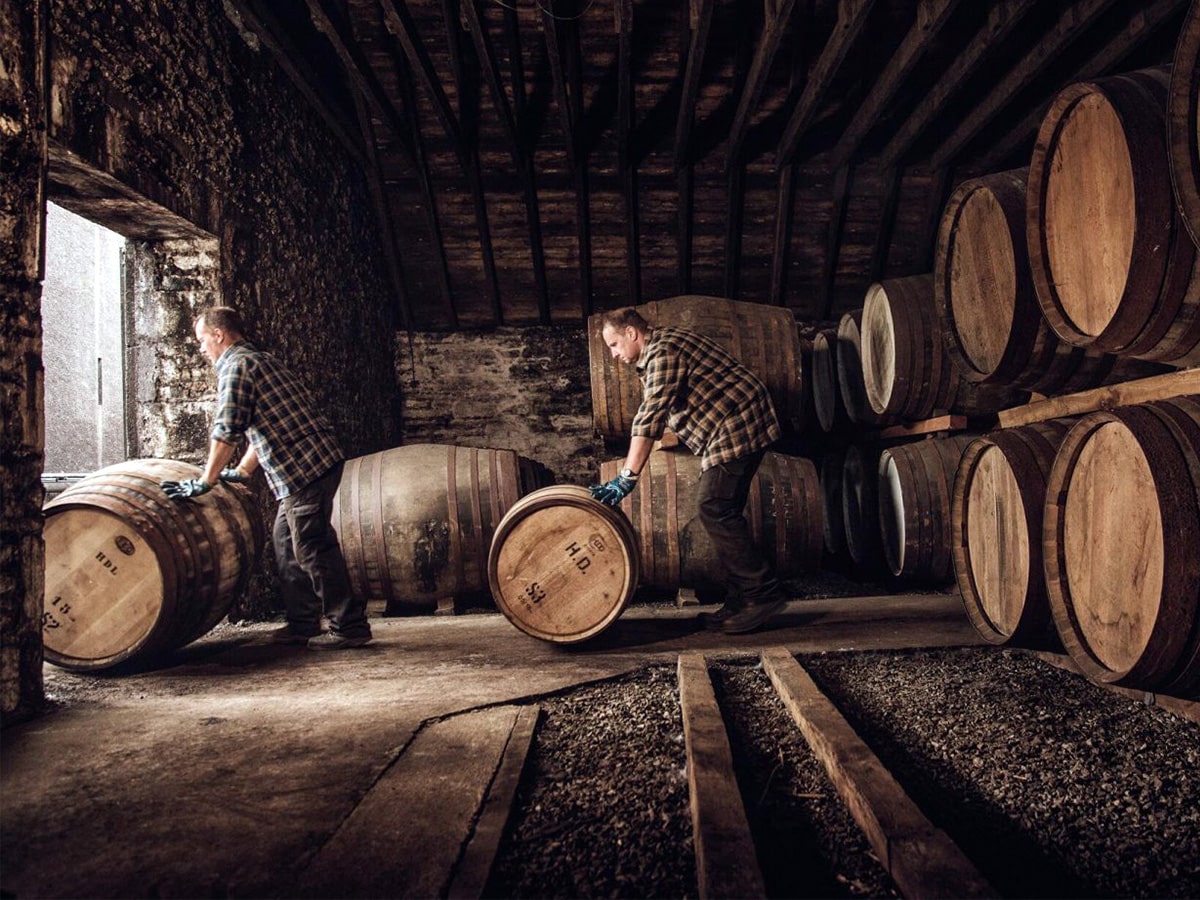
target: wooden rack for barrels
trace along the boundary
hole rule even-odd
[[[206,494],[183,501],[170,499],[159,486],[162,481],[198,478],[202,473],[198,466],[166,459],[137,459],[100,469],[65,490],[45,507],[46,574],[43,637],[46,660],[63,668],[90,672],[126,664],[150,662],[201,637],[221,621],[245,587],[264,541],[261,518],[249,489],[221,482]]]

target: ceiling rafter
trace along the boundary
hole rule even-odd
[[[908,76],[959,5],[960,0],[921,0],[917,8],[914,23],[863,101],[832,152],[830,166],[836,169],[849,162],[874,124],[879,121],[886,106],[892,101]]]
[[[818,286],[818,306],[821,311],[821,320],[828,320],[832,314],[833,294],[832,289],[841,247],[841,237],[852,180],[851,168],[847,165],[835,170],[831,191],[832,206],[827,228],[821,279]]]
[[[1097,52],[1090,57],[1074,74],[1072,81],[1085,81],[1114,71],[1125,57],[1131,53],[1159,27],[1182,7],[1186,5],[1187,0],[1158,0],[1149,8],[1134,11],[1126,28],[1115,35]],[[1035,107],[1014,127],[979,160],[978,167],[985,170],[993,168],[1009,158],[1025,142],[1032,142],[1052,99],[1048,98]]]
[[[700,79],[714,8],[714,0],[689,0],[689,26],[690,36],[675,132],[675,165],[677,170],[691,162],[691,134],[694,123],[694,111],[699,90]]]
[[[640,240],[640,223],[636,163],[632,146],[635,116],[632,73],[633,0],[614,0],[614,27],[618,37],[618,167],[620,171],[626,218],[627,286],[630,302],[635,305],[641,303]]]
[[[1089,25],[1117,0],[1081,0],[1063,12],[1054,28],[1047,32],[1013,69],[1008,72],[993,88],[986,99],[977,105],[931,156],[931,165],[936,168],[943,168],[960,155],[966,145],[1027,86],[1069,45],[1083,33]]]
[[[803,92],[794,109],[776,152],[777,167],[795,161],[801,140],[832,88],[833,81],[849,51],[865,26],[875,0],[840,0],[837,21],[823,51],[810,72]]]
[[[544,325],[551,322],[546,266],[532,155],[525,146],[520,134],[503,84],[490,37],[480,18],[476,0],[465,0],[462,6],[475,49],[495,108],[501,120],[508,142],[509,151],[521,181],[528,228],[530,236],[530,249],[536,284],[540,320]]]
[[[795,5],[795,0],[764,0],[764,23],[753,61],[749,70],[730,132],[726,161],[727,169],[737,164],[751,119],[760,102],[773,63],[780,46]]]

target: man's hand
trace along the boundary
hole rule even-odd
[[[168,497],[178,500],[196,497],[208,492],[212,489],[212,485],[198,478],[181,481],[165,481],[161,483],[161,487]]]
[[[588,488],[594,498],[611,506],[617,506],[635,488],[637,481],[637,476],[620,474],[602,485],[592,485]]]
[[[218,478],[222,481],[232,483],[246,483],[251,479],[238,468],[234,467],[229,467],[221,470]]]

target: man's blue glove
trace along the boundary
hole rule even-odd
[[[197,478],[181,481],[165,481],[161,483],[161,487],[168,497],[178,500],[191,498],[199,496],[210,491],[213,487],[201,479]]]
[[[592,485],[588,488],[594,498],[611,506],[617,506],[636,486],[638,476],[633,474],[629,469],[622,469],[620,473],[614,478],[602,485]]]
[[[249,481],[249,477],[243,474],[240,469],[233,467],[229,467],[221,470],[218,478],[222,481],[232,483],[245,483]]]

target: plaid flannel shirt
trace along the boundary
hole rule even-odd
[[[236,446],[244,435],[253,447],[275,497],[280,500],[315,480],[344,458],[333,429],[326,417],[314,408],[309,393],[292,372],[271,354],[260,350],[247,341],[240,341],[224,351],[217,361],[218,387],[217,410],[211,432],[212,439]]]
[[[643,399],[632,424],[632,435],[659,439],[668,425],[692,452],[701,456],[701,471],[768,447],[782,435],[767,389],[761,380],[710,338],[680,328],[667,326],[652,329],[636,368],[643,381]]]

